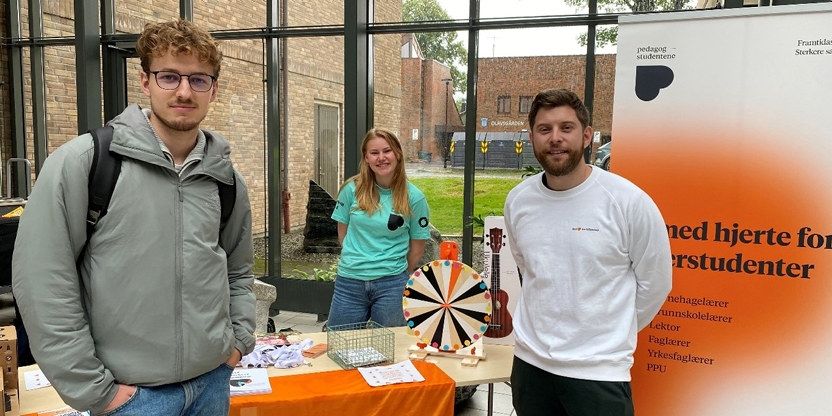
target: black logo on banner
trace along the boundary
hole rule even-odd
[[[650,101],[656,98],[659,94],[660,90],[669,86],[674,81],[674,73],[670,67],[658,65],[649,65],[647,66],[636,66],[636,73],[635,92],[637,97],[643,101]]]
[[[396,214],[392,213],[391,213],[388,219],[387,227],[390,231],[394,231],[400,227],[404,225],[404,218]]]

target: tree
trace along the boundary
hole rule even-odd
[[[465,93],[467,85],[467,80],[465,68],[467,61],[467,50],[457,36],[457,32],[432,32],[428,33],[416,33],[415,36],[425,58],[433,59],[449,67],[453,81],[456,90]],[[452,20],[446,11],[434,0],[404,0],[402,7],[402,17],[405,22],[418,22],[429,21]]]
[[[597,5],[600,13],[637,12],[671,11],[676,10],[690,9],[691,0],[598,0]],[[609,45],[613,45],[617,43],[618,25],[611,27],[598,27],[596,31],[596,47],[603,47]],[[567,5],[583,8],[587,6],[588,0],[564,0]],[[587,33],[579,35],[578,42],[584,47],[587,43]]]

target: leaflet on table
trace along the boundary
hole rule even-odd
[[[90,416],[90,413],[87,411],[81,412],[68,407],[49,411],[39,412],[37,414],[37,416]]]
[[[406,360],[399,363],[384,366],[366,367],[358,368],[358,370],[370,386],[375,387],[393,384],[416,382],[424,381],[425,379],[414,366],[410,360]]]
[[[37,389],[51,386],[51,384],[45,376],[41,370],[35,370],[33,371],[28,371],[24,373],[25,386],[27,391],[33,390]]]
[[[229,381],[231,396],[269,393],[272,391],[268,376],[267,369],[263,368],[235,368],[233,371]]]

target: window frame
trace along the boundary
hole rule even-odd
[[[511,114],[511,95],[501,95],[497,97],[497,103],[496,114]]]
[[[518,113],[521,114],[528,114],[530,110],[533,99],[533,97],[532,96],[524,95],[520,95],[518,99]],[[526,108],[524,112],[523,106],[524,108],[524,102],[525,100]]]

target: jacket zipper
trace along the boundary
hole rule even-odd
[[[184,358],[184,351],[182,305],[182,290],[184,275],[183,245],[184,231],[183,204],[184,198],[182,188],[182,179],[176,174],[178,197],[178,203],[175,204],[176,208],[176,251],[175,255],[176,261],[176,275],[175,288],[176,292],[175,301],[175,311],[174,315],[175,323],[175,334],[177,342],[176,357],[175,366],[177,379],[182,379],[184,370],[183,366]]]

